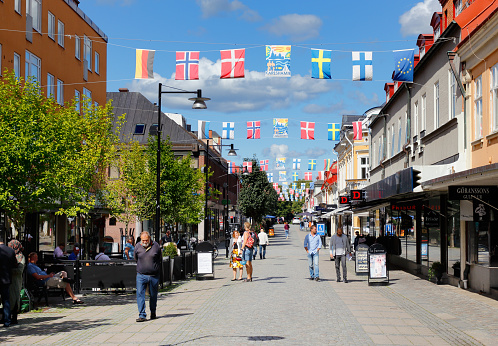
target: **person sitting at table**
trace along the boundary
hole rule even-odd
[[[54,250],[53,255],[54,259],[64,259],[65,255],[64,253],[64,249],[65,245],[64,242],[62,242],[58,244],[58,245]]]
[[[95,256],[95,260],[102,261],[110,261],[110,259],[102,250]]]
[[[72,299],[74,304],[83,304],[83,302],[75,296],[71,287],[70,283],[74,282],[73,280],[67,277],[67,273],[63,271],[56,273],[52,273],[48,274],[39,267],[36,264],[38,260],[38,256],[36,252],[30,253],[28,258],[29,262],[27,266],[27,273],[33,277],[36,281],[39,286],[45,286],[48,288],[64,288],[65,290]]]
[[[72,253],[68,256],[68,260],[72,260],[74,261],[78,259],[79,259],[79,255],[80,251],[79,247],[76,247],[76,245],[73,249]]]

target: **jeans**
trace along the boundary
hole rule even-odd
[[[257,255],[258,251],[258,246],[256,245],[254,245],[253,250],[253,259],[255,259]]]
[[[288,238],[289,234],[289,230],[287,228],[285,231],[286,238]]]
[[[141,274],[137,272],[136,282],[137,290],[136,294],[139,313],[139,318],[146,318],[145,303],[145,293],[147,285],[149,283],[150,299],[150,310],[152,315],[156,313],[157,300],[159,279],[159,275],[155,276]]]
[[[259,245],[260,257],[260,259],[264,259],[266,254],[266,244],[262,245]]]
[[[313,253],[308,253],[308,262],[310,274],[311,279],[312,278],[318,278],[319,276],[319,255],[318,253],[312,254]]]
[[[344,280],[347,280],[347,274],[346,259],[346,255],[336,255],[335,258],[335,265],[337,278],[340,282],[341,278],[340,270],[340,266],[342,263],[343,275]]]
[[[244,261],[249,261],[249,262],[253,260],[253,248],[249,248],[245,247],[243,251],[242,257]]]
[[[0,284],[0,292],[2,301],[3,309],[3,317],[4,325],[6,326],[10,326],[11,322],[11,311],[9,298],[10,298],[9,292],[9,288],[10,284]]]

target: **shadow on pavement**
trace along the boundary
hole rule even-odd
[[[203,336],[180,342],[172,344],[164,344],[161,346],[170,346],[186,344],[194,342],[202,339],[211,338],[231,338],[229,339],[238,338],[247,338],[247,341],[271,341],[282,340],[286,337],[270,335],[258,336],[240,336],[232,335],[228,336],[210,335],[206,335],[204,336]],[[242,339],[241,342],[243,342]]]

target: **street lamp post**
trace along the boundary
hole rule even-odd
[[[160,220],[161,216],[160,203],[160,191],[161,169],[160,165],[161,157],[161,118],[162,94],[195,94],[198,96],[188,99],[195,102],[192,107],[194,109],[206,109],[207,107],[205,101],[211,100],[208,98],[202,98],[202,90],[192,91],[179,90],[175,91],[162,91],[162,83],[159,83],[158,94],[158,104],[157,127],[157,157],[156,180],[156,209],[155,232],[155,236],[154,234],[155,241],[159,243],[160,233]]]

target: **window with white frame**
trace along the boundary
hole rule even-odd
[[[420,46],[419,50],[419,54],[421,60],[422,58],[425,54],[425,42]]]
[[[392,137],[391,144],[391,156],[394,156],[395,154],[395,133],[396,135],[395,128],[395,124],[392,124],[392,129],[391,133]]]
[[[21,0],[15,0],[14,3],[15,11],[20,14],[21,14]]]
[[[55,80],[54,76],[49,73],[47,75],[47,91],[46,96],[48,97],[55,98]]]
[[[36,31],[41,32],[42,9],[42,0],[26,0],[26,13],[30,15],[32,18],[32,23],[33,27]]]
[[[63,81],[62,81],[58,79],[57,82],[57,103],[60,103],[58,104],[63,105],[64,103],[64,85]]]
[[[75,38],[75,56],[79,61],[81,58],[81,41],[80,37],[76,35]]]
[[[379,139],[378,144],[378,164],[380,164],[383,158],[383,154],[382,149],[383,151],[383,146],[382,135]]]
[[[89,90],[85,88],[83,88],[83,96],[87,99],[84,99],[84,102],[88,102],[89,105],[91,105],[92,97],[92,92]]]
[[[390,157],[390,155],[389,151],[391,147],[391,129],[389,126],[387,129],[386,147],[386,159]]]
[[[376,150],[376,143],[374,142],[372,142],[371,153],[372,162],[375,163],[377,162],[376,153],[377,153]]]
[[[436,82],[434,85],[434,129],[435,129],[439,128],[440,124],[440,120],[439,107],[440,104],[439,99],[439,82]]]
[[[414,108],[413,127],[413,133],[414,137],[417,136],[418,136],[418,127],[419,109],[419,105],[417,100],[414,104]]]
[[[492,128],[493,132],[498,130],[498,63],[491,68],[491,83],[490,87],[491,99],[491,118]]]
[[[358,178],[361,179],[366,179],[368,178],[369,164],[369,160],[368,156],[362,156],[358,158],[358,170],[359,168],[358,174]]]
[[[454,3],[454,9],[455,13],[454,17],[458,16],[462,11],[463,9],[463,1],[461,0],[455,0]]]
[[[440,25],[438,25],[434,30],[434,41],[436,41],[440,36]]]
[[[84,60],[86,60],[87,64],[87,68],[90,72],[92,69],[92,42],[90,38],[88,38],[85,34],[84,39]]]
[[[33,77],[35,82],[36,81],[41,81],[41,59],[37,57],[37,56],[26,50],[25,63],[25,78],[28,79],[29,77]]]
[[[100,74],[100,57],[99,53],[95,52],[95,56],[94,67],[95,73]]]
[[[398,120],[398,128],[399,126],[398,135],[398,148],[397,152],[399,152],[401,151],[402,135],[402,121],[401,116]]]
[[[420,130],[421,132],[426,130],[426,94],[423,94],[421,100],[421,125]]]
[[[482,138],[482,75],[475,80],[475,91],[474,110],[474,114],[475,132],[474,139],[476,140]]]
[[[50,12],[48,12],[48,26],[47,33],[48,37],[55,41],[55,16]]]
[[[16,78],[20,78],[21,76],[20,68],[21,64],[21,59],[19,54],[15,53],[14,54],[14,73]]]
[[[450,87],[449,92],[449,101],[450,105],[449,109],[450,113],[449,116],[450,120],[456,117],[456,113],[457,93],[457,86],[456,79],[454,75],[450,69],[449,74],[449,82]]]
[[[75,110],[79,113],[80,113],[81,107],[80,103],[81,101],[81,93],[77,90],[75,88]]]
[[[58,44],[62,47],[64,47],[64,39],[65,35],[64,34],[65,30],[65,26],[63,22],[59,20],[58,23]]]

